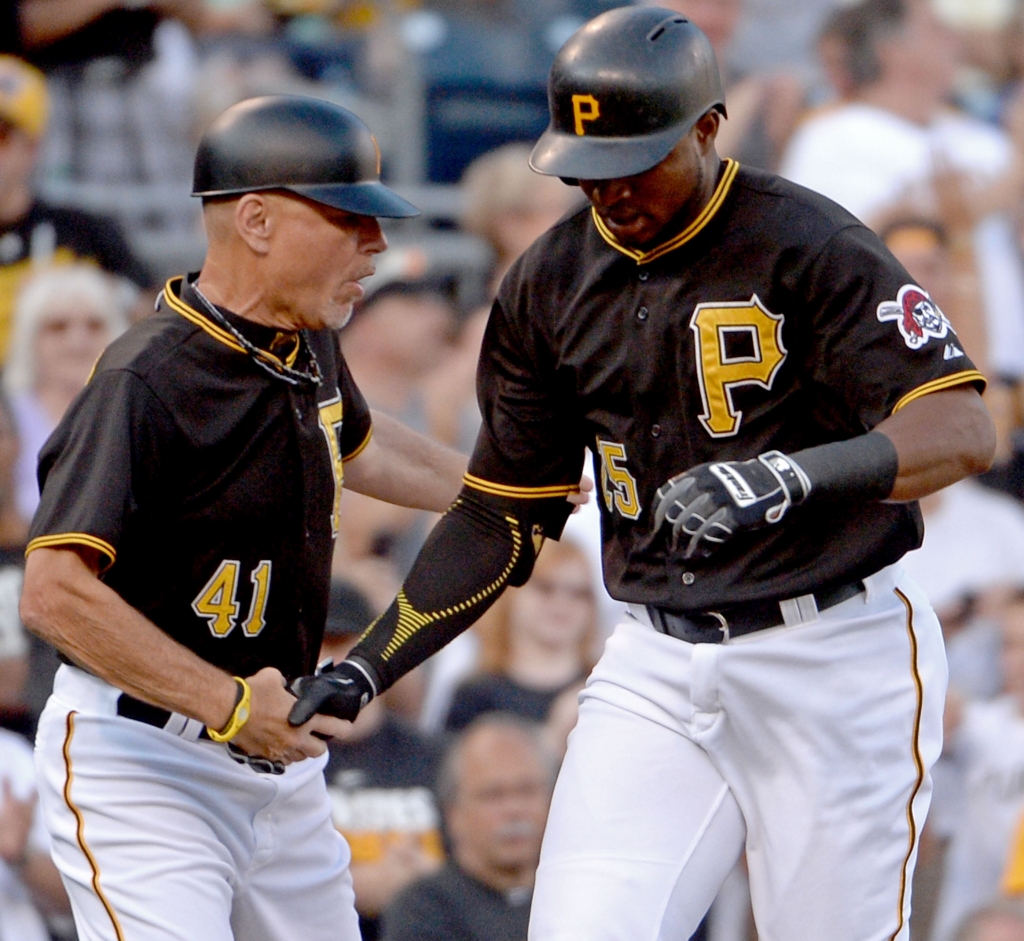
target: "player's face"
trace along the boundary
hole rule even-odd
[[[712,195],[720,163],[714,152],[714,140],[719,124],[719,112],[711,111],[703,117],[663,161],[648,171],[631,177],[600,181],[580,180],[579,185],[609,230],[623,246],[641,248],[664,240],[670,230],[679,231],[697,216]]]
[[[268,279],[275,296],[273,306],[295,329],[341,328],[350,318],[353,304],[363,297],[364,291],[360,281],[375,272],[374,256],[386,249],[387,243],[376,218],[352,214],[306,200],[282,194],[268,194],[268,200],[277,221],[267,260],[272,270],[272,277]]]

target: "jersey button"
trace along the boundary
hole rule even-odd
[[[301,408],[297,407],[295,409],[295,415],[298,420],[302,422],[303,414]]]
[[[681,577],[681,581],[685,586],[689,586],[693,584],[695,580],[695,575],[691,572],[684,572]]]
[[[646,282],[649,277],[649,272],[645,270],[641,270],[638,275],[640,281]]]
[[[651,436],[655,438],[659,437],[661,433],[661,426],[658,424],[654,424],[651,428]]]
[[[648,308],[644,307],[640,307],[637,313],[638,320],[644,321],[648,318]]]

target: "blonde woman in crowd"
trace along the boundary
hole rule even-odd
[[[445,724],[450,731],[463,729],[479,715],[489,712],[509,712],[533,721],[544,722],[558,696],[584,679],[596,660],[598,633],[597,606],[592,568],[583,548],[564,537],[560,542],[546,542],[530,579],[523,587],[508,591],[479,622],[481,672],[463,683],[456,691]]]
[[[39,499],[35,470],[38,452],[86,381],[97,359],[107,345],[128,327],[128,319],[122,296],[113,280],[93,265],[77,264],[46,269],[26,283],[16,301],[9,358],[3,372],[3,386],[9,397],[22,449],[14,473],[18,509],[25,518],[31,518]]]
[[[464,195],[463,228],[483,239],[494,251],[492,290],[496,289],[511,264],[542,234],[581,201],[579,189],[565,185],[557,178],[540,176],[531,170],[528,163],[531,145],[514,143],[495,149],[480,157],[469,166],[462,180]]]

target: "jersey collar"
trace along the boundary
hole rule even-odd
[[[726,159],[724,171],[709,201],[699,215],[681,232],[672,238],[650,250],[644,251],[623,246],[619,243],[593,208],[591,212],[594,223],[600,235],[611,247],[635,261],[639,265],[647,264],[680,247],[691,240],[706,227],[724,203],[739,168],[738,162],[732,159]]]
[[[179,276],[168,280],[162,293],[166,302],[170,308],[223,344],[240,353],[248,353],[243,347],[231,334],[202,313],[184,299],[185,289],[185,279]],[[272,328],[250,323],[226,311],[222,311],[242,333],[249,334],[246,338],[258,346],[261,355],[274,364],[292,367],[297,357],[300,347],[297,333],[292,349],[283,359],[266,349],[280,334]]]

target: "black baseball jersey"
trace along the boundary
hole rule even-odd
[[[645,252],[620,246],[589,207],[562,221],[531,247],[504,280],[487,327],[477,380],[483,424],[466,481],[483,492],[537,497],[578,479],[584,445],[593,449],[601,508],[606,582],[614,598],[683,610],[700,610],[751,599],[790,597],[872,573],[919,545],[923,528],[917,504],[817,503],[791,510],[781,525],[737,536],[707,560],[684,560],[652,522],[656,488],[674,475],[705,461],[747,459],[772,448],[787,452],[861,435],[920,395],[966,383],[984,384],[940,310],[866,227],[826,198],[771,175],[726,162],[708,207],[686,229]]]
[[[41,498],[27,548],[81,544],[99,550],[110,564],[101,576],[123,599],[200,657],[236,675],[247,676],[269,664],[291,678],[312,671],[317,659],[327,609],[331,557],[337,526],[344,462],[362,452],[371,434],[370,413],[344,362],[333,330],[284,334],[221,311],[236,331],[266,354],[267,371],[259,366],[230,333],[206,314],[191,285],[174,278],[165,289],[156,315],[132,328],[104,352],[92,378],[43,449],[39,467]],[[274,367],[280,362],[323,378],[289,385]]]

